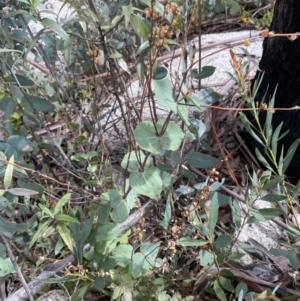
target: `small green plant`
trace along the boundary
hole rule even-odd
[[[227,300],[229,294],[239,298],[255,296],[243,283],[234,289],[235,274],[225,266],[231,258],[235,260],[242,255],[229,253],[237,240],[229,230],[218,225],[218,213],[221,205],[229,205],[234,213],[235,226],[238,232],[246,222],[242,219],[238,202],[219,192],[226,180],[220,176],[217,168],[220,163],[218,144],[211,146],[204,134],[208,129],[199,115],[222,97],[212,89],[193,89],[193,81],[199,81],[212,75],[216,69],[212,66],[196,67],[195,49],[187,47],[186,41],[190,27],[198,23],[198,9],[203,15],[222,12],[236,14],[240,9],[238,1],[205,1],[199,9],[198,2],[186,4],[145,0],[137,2],[119,1],[89,1],[82,7],[78,2],[66,1],[74,9],[72,17],[62,25],[49,18],[44,18],[38,7],[41,1],[11,1],[0,13],[2,42],[0,53],[1,75],[0,87],[1,93],[0,107],[1,111],[0,174],[2,181],[0,204],[1,208],[0,227],[12,242],[20,260],[35,268],[50,261],[61,259],[71,252],[74,260],[58,277],[43,280],[47,284],[56,283],[67,289],[73,300],[81,300],[88,291],[113,300],[192,300],[195,295],[217,296],[221,300]],[[188,52],[176,70],[168,63],[160,64],[160,55],[178,45]],[[247,222],[266,220],[282,213],[274,208],[270,211],[257,211],[252,209],[252,204],[246,197],[248,204]],[[213,274],[198,292],[193,286],[200,288],[195,269],[203,274],[206,270]],[[130,95],[132,76],[136,71],[141,88],[137,97]],[[257,181],[264,188],[273,187],[282,180],[257,179],[253,174],[253,182]],[[44,27],[35,34],[28,25],[30,20],[41,22]],[[148,203],[154,211],[145,219],[143,209]],[[139,223],[132,221],[134,213],[138,216]],[[184,262],[184,258],[197,258],[191,262]],[[5,275],[14,271],[7,268]],[[125,147],[116,148],[117,142]],[[187,56],[192,64],[188,68]],[[199,179],[200,170],[205,176]],[[272,151],[272,141],[267,140]]]
[[[262,30],[260,29],[265,29],[269,28],[270,25],[273,18],[273,9],[269,9],[260,17],[252,16],[254,17],[250,16],[249,15],[248,20],[249,24],[253,24],[255,27],[257,29]]]

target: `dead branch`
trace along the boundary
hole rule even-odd
[[[58,262],[51,265],[48,269],[44,271],[38,276],[33,280],[27,284],[28,287],[32,295],[34,295],[41,291],[47,284],[41,281],[43,279],[48,279],[62,272],[65,267],[70,263],[74,261],[73,255],[69,255],[69,256],[62,260]],[[138,223],[141,218],[145,216],[150,212],[153,207],[153,202],[150,200],[144,205],[129,216],[126,221],[120,224],[119,228],[122,233],[126,231]],[[22,288],[17,291],[8,297],[5,301],[25,301],[29,299],[24,288]],[[88,244],[84,246],[84,252],[86,252],[92,247]],[[52,299],[48,299],[48,301],[53,301]]]

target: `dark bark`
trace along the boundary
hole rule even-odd
[[[300,106],[300,37],[294,41],[290,41],[287,37],[270,37],[264,39],[263,46],[263,54],[259,66],[261,71],[257,71],[256,78],[263,72],[263,78],[255,101],[261,101],[266,92],[266,104],[272,96],[277,88],[275,99],[275,108],[290,108],[296,106]],[[270,31],[277,33],[293,33],[300,32],[300,0],[277,0],[275,6],[273,20],[270,27]],[[278,144],[279,154],[283,145],[286,152],[291,144],[300,136],[300,113],[297,109],[292,111],[275,111],[273,118],[273,130],[282,122],[284,122],[281,134],[289,130],[289,132]],[[286,173],[292,182],[297,182],[300,177],[300,149],[299,147]],[[253,151],[257,146],[263,154],[263,148],[256,142],[246,134],[242,136],[251,150]],[[260,112],[260,120],[263,124],[265,120],[265,114]]]

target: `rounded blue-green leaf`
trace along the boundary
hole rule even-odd
[[[159,135],[166,120],[159,120],[156,124],[156,128],[158,132],[157,134],[154,126],[151,121],[144,121],[139,124],[134,131],[135,139],[136,137],[137,142],[141,148],[154,154],[160,154],[164,150],[169,150],[176,151],[179,147],[183,139],[184,134],[181,128],[176,124],[172,121],[168,122],[168,124],[165,130],[161,136]]]
[[[163,186],[163,182],[161,178],[161,174],[158,168],[153,167],[147,169],[142,172],[135,172],[130,175],[129,180],[130,185],[135,192],[141,195],[144,195],[149,197],[153,199],[157,199],[161,193],[162,191]]]

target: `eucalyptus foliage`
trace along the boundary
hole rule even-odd
[[[80,300],[92,288],[115,300],[192,300],[192,296],[183,296],[169,286],[182,251],[194,246],[198,257],[196,266],[214,268],[226,261],[235,242],[231,235],[216,231],[220,206],[229,205],[234,213],[234,222],[237,230],[243,226],[240,209],[237,201],[218,192],[226,179],[219,181],[207,173],[204,182],[197,183],[192,168],[209,172],[219,165],[218,150],[209,149],[205,140],[206,126],[199,114],[223,97],[211,89],[192,91],[190,82],[210,77],[216,69],[212,66],[188,69],[184,63],[180,74],[171,74],[170,66],[159,66],[156,59],[163,49],[169,50],[179,44],[174,33],[184,25],[184,16],[193,16],[200,10],[202,17],[216,13],[237,14],[240,8],[238,1],[205,1],[200,9],[193,0],[187,7],[175,2],[163,5],[160,1],[88,1],[83,5],[78,1],[65,1],[62,7],[70,5],[72,9],[71,18],[58,14],[51,18],[44,15],[50,11],[40,11],[42,1],[16,0],[7,2],[1,0],[0,27],[1,42],[0,57],[1,70],[0,95],[1,124],[0,159],[0,176],[3,182],[0,192],[0,207],[3,213],[0,217],[0,227],[7,237],[22,246],[22,252],[27,256],[32,253],[43,252],[34,262],[36,266],[44,264],[47,257],[64,256],[65,252],[72,252],[75,264],[61,277],[44,281],[50,283],[62,283],[72,292],[72,300]],[[148,200],[164,210],[156,218],[155,230],[172,231],[174,238],[169,246],[164,239],[157,241],[143,223],[125,232],[122,227],[134,210],[141,210],[141,205]],[[214,294],[221,300],[226,300],[226,290],[242,299],[248,293],[246,284],[233,289],[231,282],[232,276],[222,271],[208,282],[203,292]],[[135,109],[135,103],[129,109],[138,113],[136,117],[123,110],[129,102],[125,82],[129,83],[132,72],[136,72],[144,91],[140,107],[150,104],[151,118],[143,118],[143,109]],[[117,109],[121,114],[126,141],[126,151],[115,154],[109,150],[109,129],[118,125],[107,121]],[[172,230],[176,218],[175,203],[182,212],[187,211],[188,225],[184,232]],[[280,214],[279,210],[259,211],[250,210],[249,223],[269,219]],[[4,251],[0,253],[1,278],[15,272]],[[63,124],[68,133],[57,139],[50,128],[53,122]],[[292,155],[292,150],[280,162],[278,175],[282,175]],[[181,198],[188,200],[187,210],[176,202]],[[39,31],[33,32],[31,22],[43,25]],[[273,202],[280,201],[281,197],[270,195],[265,199]],[[156,113],[162,107],[167,115],[159,118]],[[194,284],[195,278],[186,276],[189,283]],[[26,218],[17,223],[13,220],[20,216]],[[265,185],[272,186],[281,181],[276,182],[268,181]],[[298,264],[294,257],[289,256],[296,268]],[[273,136],[278,137],[281,129],[274,131]],[[274,141],[269,139],[267,143],[274,148]],[[104,81],[108,73],[111,81]],[[199,197],[199,205],[192,201]],[[92,80],[81,81],[86,76]],[[40,135],[43,130],[47,137]]]

